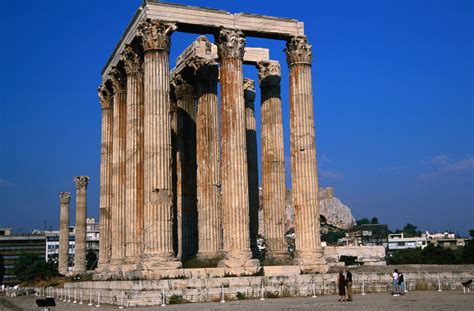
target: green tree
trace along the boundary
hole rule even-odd
[[[367,218],[363,218],[356,221],[357,226],[368,224],[370,224],[370,220]]]
[[[414,224],[407,223],[402,230],[404,237],[412,237],[419,236],[421,235],[421,231],[417,231],[417,226],[413,225]]]
[[[56,267],[53,262],[50,261],[46,262],[42,256],[38,256],[33,254],[22,254],[18,259],[12,271],[21,282],[30,281],[37,279],[43,280],[51,277],[59,275]]]
[[[93,251],[89,251],[86,256],[86,262],[87,260],[86,266],[87,270],[92,270],[96,269],[98,260],[97,256]]]
[[[472,230],[469,230],[469,234],[471,238],[474,238],[474,229],[470,229]]]
[[[379,224],[379,221],[377,217],[372,217],[371,222],[371,224]]]

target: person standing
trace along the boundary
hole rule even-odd
[[[393,275],[392,274],[393,280],[393,296],[399,296],[399,277],[398,271],[399,270],[395,269]]]
[[[402,272],[399,272],[398,278],[399,292],[402,295],[406,294],[405,293],[405,286],[404,277]]]
[[[350,269],[346,268],[346,274],[345,278],[347,290],[347,301],[353,301],[352,294],[352,273],[348,270]]]
[[[345,278],[343,274],[343,271],[340,271],[338,276],[337,281],[339,295],[340,297],[338,301],[346,302],[346,293],[345,289],[346,283]]]

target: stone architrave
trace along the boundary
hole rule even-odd
[[[126,124],[126,170],[125,183],[126,195],[125,204],[126,208],[125,213],[125,263],[128,265],[123,269],[135,271],[142,252],[143,230],[143,224],[144,220],[143,215],[143,163],[144,159],[143,146],[143,122],[144,118],[143,109],[143,79],[142,56],[128,44],[121,55],[127,76],[126,80],[127,88],[126,104],[127,110],[126,115],[127,119]]]
[[[295,213],[295,264],[302,266],[302,269],[310,271],[326,271],[327,267],[323,255],[320,240],[320,234],[317,169],[314,121],[313,101],[311,71],[312,50],[305,36],[296,36],[287,41],[286,54],[289,71],[290,105],[290,130],[293,204]]]
[[[255,81],[244,77],[243,82],[245,104],[246,122],[246,141],[248,168],[249,218],[250,247],[254,258],[259,258],[259,251],[257,246],[258,224],[259,196],[258,162],[257,147],[257,139],[255,113],[254,103],[256,94],[255,91]]]
[[[219,134],[218,101],[217,89],[218,73],[217,63],[211,59],[207,60],[202,58],[194,60],[191,64],[195,68],[197,103],[196,129],[197,163],[197,195],[198,223],[199,227],[198,232],[198,258],[215,258],[221,255],[222,247],[222,223],[221,200],[220,149]]]
[[[99,258],[99,263],[98,267],[100,271],[107,270],[110,258],[111,232],[110,233],[111,223],[112,195],[112,173],[113,117],[112,101],[111,92],[103,83],[98,90],[102,113],[101,146],[100,186],[100,203],[99,207],[100,211],[100,217],[99,221],[100,229]]]
[[[58,270],[60,274],[65,275],[68,271],[69,244],[69,207],[71,196],[71,192],[59,192],[60,206],[60,226],[59,243]]]
[[[125,257],[125,243],[126,239],[125,222],[125,194],[126,190],[125,186],[126,162],[126,128],[127,116],[126,93],[126,75],[123,68],[113,67],[110,73],[110,79],[112,83],[113,93],[113,155],[112,194],[113,192],[111,223],[112,223],[111,240],[111,253],[110,266],[111,272],[121,272]]]
[[[77,176],[73,179],[76,186],[76,215],[75,238],[75,247],[74,274],[80,274],[86,272],[86,234],[87,194],[87,188],[89,180],[89,176]]]
[[[281,73],[281,68],[278,61],[262,61],[257,64],[259,81],[261,93],[261,130],[262,182],[263,202],[264,232],[266,247],[266,258],[272,260],[288,259],[287,245],[285,241],[285,226],[286,222],[285,197],[286,190],[285,177],[284,145],[283,140],[282,110],[280,89]]]
[[[177,74],[172,81],[176,98],[177,112],[176,146],[177,176],[177,200],[176,204],[177,212],[177,232],[178,244],[177,259],[186,260],[195,254],[197,235],[197,219],[196,169],[197,171],[196,158],[196,98],[193,86],[182,78],[180,74]]]
[[[252,255],[250,249],[249,226],[248,168],[247,163],[245,127],[245,107],[243,89],[243,59],[245,39],[241,31],[229,29],[221,29],[216,38],[220,63],[221,111],[221,135],[222,157],[221,163],[222,183],[222,198],[224,254],[225,258],[219,263],[220,267],[238,268],[242,267],[251,270],[259,267],[259,260],[252,260]]]
[[[173,225],[173,209],[172,160],[170,85],[169,54],[171,34],[177,27],[173,24],[165,23],[160,21],[147,19],[138,26],[138,33],[142,41],[144,50],[144,252],[141,263],[143,270],[151,270],[173,268],[177,268],[181,266],[174,256],[172,231]]]

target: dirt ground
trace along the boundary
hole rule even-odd
[[[275,299],[235,301],[223,303],[199,303],[162,306],[129,308],[135,311],[147,310],[156,310],[160,309],[167,310],[257,310],[261,311],[268,310],[385,310],[428,310],[432,311],[437,310],[474,310],[474,290],[469,294],[464,294],[458,291],[445,291],[441,292],[431,291],[412,291],[403,296],[395,297],[385,293],[368,294],[362,297],[360,294],[354,296],[354,302],[337,302],[338,296],[322,296],[315,298],[285,298]],[[38,310],[35,303],[36,296],[32,295],[12,298],[0,297],[0,310]],[[117,310],[118,306],[102,305],[98,308],[92,306],[61,302],[57,302],[58,306],[51,310]]]

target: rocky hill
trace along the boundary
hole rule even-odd
[[[341,229],[347,229],[355,225],[356,223],[349,207],[343,204],[338,198],[334,196],[334,190],[331,186],[326,188],[321,188],[319,192],[320,214],[326,219],[326,223]],[[292,199],[291,190],[287,190],[286,197],[287,228],[288,230],[293,226],[294,220],[294,211],[292,205]],[[263,212],[261,206],[259,213],[259,234],[263,236]],[[260,203],[263,201],[260,198]]]

